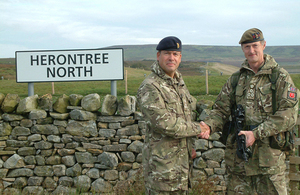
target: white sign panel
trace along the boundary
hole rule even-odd
[[[70,81],[84,81],[107,80],[123,80],[124,78],[123,49],[87,49],[85,50],[62,50],[28,51],[16,51],[16,60],[17,82],[47,82]]]

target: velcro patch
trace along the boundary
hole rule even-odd
[[[286,98],[296,101],[297,99],[297,94],[294,92],[289,91],[288,93],[288,97]]]
[[[292,87],[291,88],[290,86],[289,91],[296,91],[296,88]]]

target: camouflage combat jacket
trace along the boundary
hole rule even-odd
[[[191,167],[189,165],[191,146],[192,148],[192,137],[196,137],[201,131],[199,124],[191,121],[191,107],[192,103],[197,104],[190,94],[184,82],[180,73],[176,71],[174,79],[165,74],[156,61],[152,66],[152,72],[142,83],[138,91],[137,97],[139,106],[147,125],[145,136],[143,151],[143,163],[145,183],[146,187],[161,191],[188,190],[189,171]]]
[[[211,128],[212,133],[217,131],[221,131],[231,112],[230,109],[234,103],[243,105],[245,112],[245,125],[251,125],[258,126],[252,130],[256,139],[251,148],[253,155],[246,164],[243,160],[238,158],[236,154],[236,145],[234,132],[232,130],[227,140],[225,154],[225,160],[228,170],[236,174],[252,175],[265,174],[276,174],[285,169],[285,153],[280,150],[271,148],[270,145],[270,137],[279,133],[284,132],[294,127],[297,120],[298,108],[298,101],[299,93],[287,71],[280,67],[270,55],[264,54],[265,61],[256,74],[250,68],[247,60],[244,61],[240,70],[241,74],[236,89],[235,98],[236,102],[230,101],[230,94],[232,90],[231,81],[232,75],[223,87],[214,104],[212,112],[205,121]],[[276,97],[277,109],[274,115],[272,108],[272,92],[271,88],[270,75],[275,67],[279,67],[279,76],[276,83]]]

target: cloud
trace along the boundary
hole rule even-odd
[[[125,1],[113,0],[108,1],[98,0],[0,0],[0,51],[7,50],[4,46],[9,48],[40,49],[96,48],[114,45],[133,44],[156,44],[161,38],[171,35],[178,36],[184,44],[211,45],[237,45],[241,35],[246,30],[253,27],[261,28],[269,45],[300,45],[298,37],[299,27],[300,12],[296,9],[300,8],[300,0],[267,0],[263,1],[217,0],[206,1],[192,0],[181,1],[161,0],[144,1],[136,0],[129,0]],[[0,52],[0,57],[5,57],[4,53]]]

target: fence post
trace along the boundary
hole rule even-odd
[[[300,171],[299,173],[300,158],[299,154],[300,148],[300,137],[299,139],[300,131],[300,115],[298,115],[298,119],[296,124],[298,128],[297,136],[295,142],[295,151],[293,155],[294,156],[290,156],[289,161],[290,166],[289,173],[289,177],[290,181],[289,186],[291,191],[289,192],[292,194],[300,194],[300,190],[299,186],[300,180]]]

